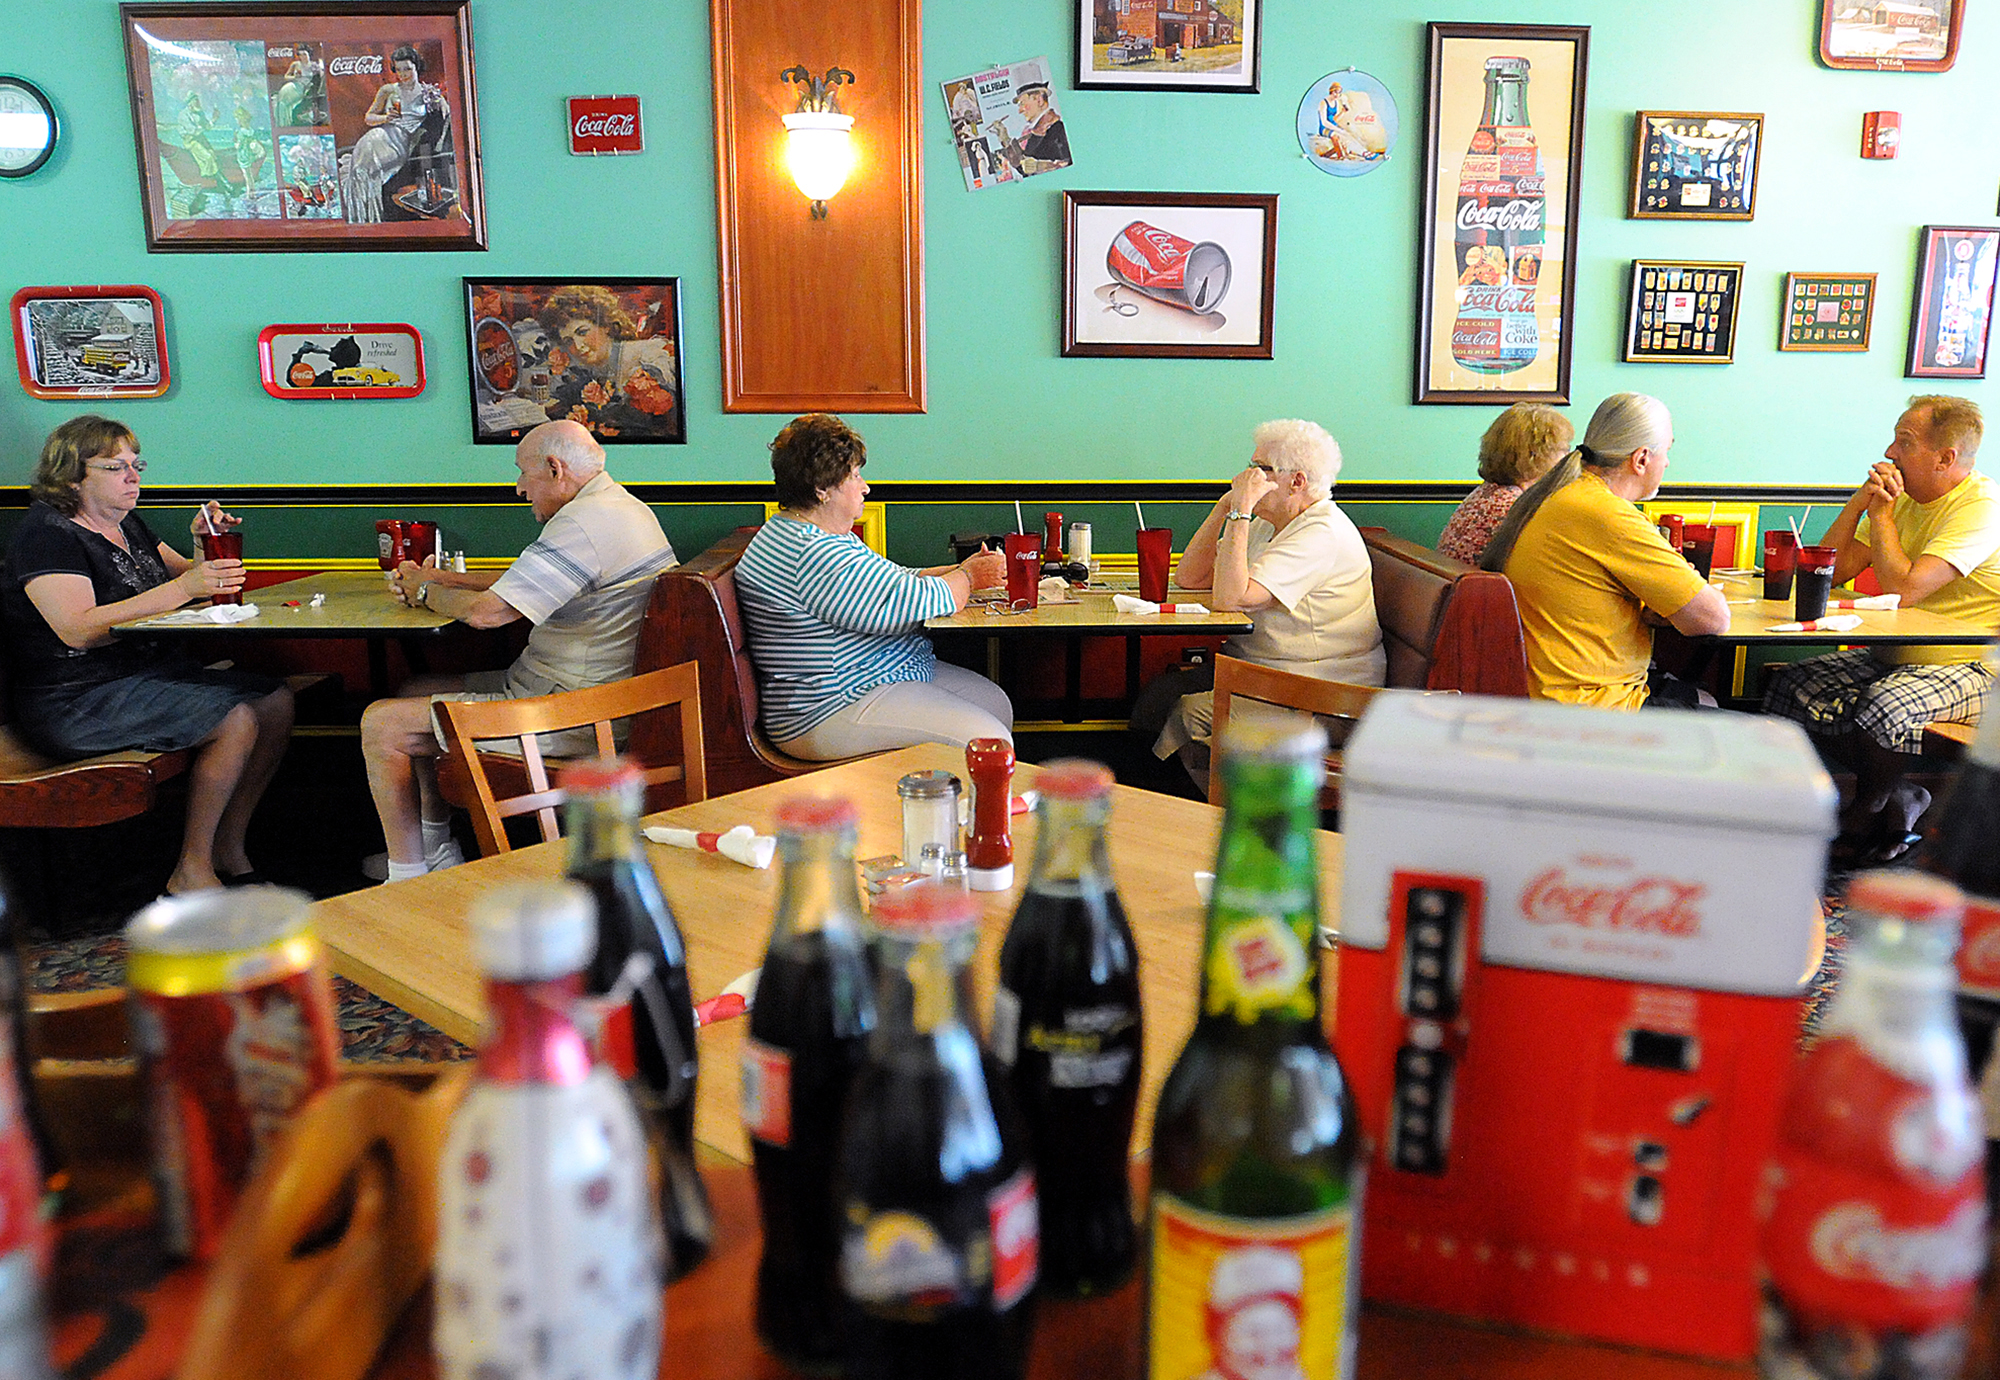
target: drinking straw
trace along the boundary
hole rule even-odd
[[[1138,525],[1139,530],[1145,530],[1146,526],[1143,516],[1143,512],[1138,501],[1134,500],[1135,515]]]
[[[1803,528],[1809,521],[1813,505],[1808,503],[1796,526],[1801,546],[1803,543]]]
[[[1716,502],[1712,501],[1705,525],[1713,526],[1716,512]]]
[[[210,517],[208,504],[204,503],[199,510],[199,516],[208,535],[218,535]]]
[[[1014,503],[1017,521],[1017,534],[1021,535],[1025,535],[1025,527],[1019,500],[1017,498]]]
[[[1800,524],[1798,520],[1788,515],[1787,521],[1791,528],[1795,539],[1795,544],[1803,546],[1802,534],[1800,528]]]

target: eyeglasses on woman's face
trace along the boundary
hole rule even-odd
[[[147,467],[147,462],[137,459],[129,461],[118,461],[101,463],[93,461],[87,463],[87,468],[101,473],[112,474],[129,474],[134,477],[143,476]]]

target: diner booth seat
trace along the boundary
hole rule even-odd
[[[1370,553],[1376,609],[1387,656],[1386,685],[1397,688],[1444,690],[1509,697],[1527,697],[1528,683],[1523,637],[1514,591],[1504,575],[1482,571],[1373,526],[1359,529]]]
[[[809,773],[837,763],[791,758],[768,739],[758,721],[758,687],[734,587],[733,570],[757,527],[740,527],[703,552],[660,576],[641,629],[636,668],[643,671],[691,660],[699,664],[705,763],[709,794],[720,795]]]

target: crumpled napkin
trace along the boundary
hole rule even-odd
[[[1211,611],[1201,603],[1187,602],[1156,603],[1125,594],[1113,594],[1113,606],[1118,612],[1147,615],[1165,613],[1207,614]]]
[[[218,604],[181,610],[152,621],[159,623],[182,624],[210,623],[224,625],[244,621],[259,616],[259,606],[251,602],[237,605]]]
[[[1038,583],[1038,604],[1054,604],[1078,602],[1073,595],[1067,579],[1060,576],[1052,576],[1041,579]]]
[[[1766,632],[1841,632],[1850,631],[1860,627],[1863,621],[1857,614],[1831,616],[1804,622],[1793,622],[1771,626]]]
[[[643,831],[648,839],[656,843],[719,854],[744,865],[766,870],[773,860],[776,844],[775,837],[757,835],[749,825],[739,825],[721,834],[663,826],[648,826]]]
[[[1900,594],[1890,593],[1830,601],[1829,607],[1837,609],[1866,610],[1894,610],[1900,607]]]

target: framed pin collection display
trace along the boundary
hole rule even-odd
[[[1744,264],[1736,263],[1636,260],[1632,262],[1624,362],[1724,364],[1732,363]]]

